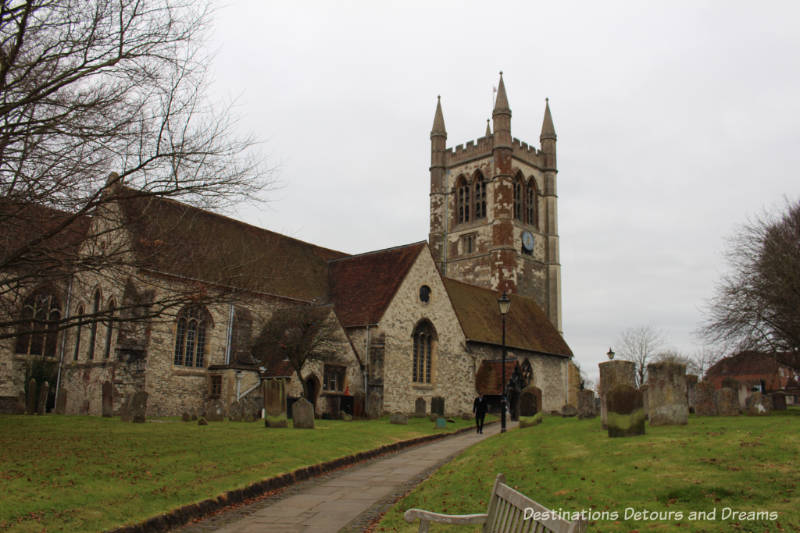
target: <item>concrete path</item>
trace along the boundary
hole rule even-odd
[[[483,435],[469,432],[420,445],[337,472],[296,484],[277,495],[176,530],[181,533],[207,533],[211,531],[222,533],[330,533],[363,531],[370,522],[386,510],[403,495],[460,452],[485,438],[499,433],[500,423],[485,426]]]

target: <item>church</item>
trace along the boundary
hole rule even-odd
[[[395,412],[413,413],[421,398],[429,411],[434,398],[444,402],[446,416],[470,413],[476,394],[498,395],[502,389],[502,322],[496,301],[505,292],[512,302],[506,318],[506,378],[541,390],[543,410],[553,411],[576,402],[578,376],[570,349],[562,337],[557,194],[556,136],[548,101],[545,106],[539,149],[511,136],[511,112],[501,72],[491,123],[479,139],[449,148],[441,101],[437,101],[431,133],[429,240],[355,255],[320,247],[170,199],[143,195],[112,175],[102,193],[108,200],[72,234],[76,255],[97,249],[131,256],[128,268],[74,274],[66,286],[34,285],[17,306],[21,325],[44,317],[77,317],[134,308],[136,302],[165,301],[172,295],[219,293],[213,304],[192,304],[145,319],[84,323],[63,331],[29,333],[22,327],[15,338],[0,341],[0,409],[18,410],[30,361],[39,358],[57,366],[58,409],[67,414],[101,415],[105,400],[116,414],[136,391],[147,392],[147,416],[174,416],[186,412],[202,412],[210,400],[228,405],[243,398],[260,399],[262,379],[287,378],[289,397],[308,396],[319,416],[338,416],[341,410],[374,416]],[[331,326],[331,348],[325,357],[308,360],[302,369],[303,384],[287,364],[259,365],[250,354],[254,338],[274,314],[299,306],[320,307]]]

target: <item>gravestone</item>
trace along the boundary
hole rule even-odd
[[[715,390],[713,384],[707,381],[700,381],[695,388],[695,414],[699,416],[717,416],[717,411],[716,404],[714,398]]]
[[[113,414],[113,392],[112,385],[109,381],[105,381],[102,385],[102,417],[111,417]]]
[[[131,410],[132,400],[133,402],[133,395],[129,396],[123,401],[119,411],[119,415],[122,422],[132,422],[133,418]]]
[[[577,416],[578,412],[576,407],[572,405],[568,404],[563,405],[561,411],[561,416],[564,417],[573,417]]]
[[[300,398],[293,404],[292,409],[293,427],[297,429],[314,429],[314,407],[309,401],[304,398]]]
[[[621,360],[612,360],[599,363],[600,381],[598,390],[601,402],[601,408],[600,410],[602,427],[607,428],[607,415],[608,411],[607,400],[607,394],[618,385],[626,385],[635,388],[635,372],[636,366],[633,362]]]
[[[366,414],[369,419],[375,419],[380,418],[382,411],[382,398],[380,394],[375,391],[370,392],[368,397]]]
[[[647,365],[648,373],[648,398],[646,405],[650,425],[654,426],[665,425],[684,425],[688,423],[688,417],[689,409],[687,397],[686,365],[670,362],[660,362]]]
[[[443,418],[439,417],[441,418],[437,418],[435,427],[438,429],[445,429],[446,427],[446,423],[447,421]]]
[[[783,411],[787,410],[786,395],[782,392],[774,392],[769,395],[772,402],[772,406],[773,410],[779,411]]]
[[[222,422],[225,417],[225,409],[223,404],[221,400],[217,399],[210,401],[206,403],[205,408],[205,417],[208,422]]]
[[[56,414],[63,415],[66,413],[67,397],[67,391],[62,387],[59,391],[56,398],[56,403],[55,410]]]
[[[47,407],[47,403],[49,391],[49,383],[46,381],[44,381],[39,392],[39,396],[37,410],[37,414],[42,415],[46,414]]]
[[[235,422],[242,422],[242,415],[243,405],[240,400],[234,400],[230,405],[228,409],[228,416],[230,421]]]
[[[585,389],[578,392],[578,418],[582,419],[593,418],[597,415],[595,407],[595,403],[594,392],[591,390]]]
[[[208,422],[205,417],[202,416],[201,415],[197,421],[197,422],[199,426],[207,426],[208,424]]]
[[[753,416],[768,415],[772,410],[772,401],[769,396],[765,395],[760,392],[754,392],[747,398],[746,405],[746,410],[747,414]]]
[[[519,405],[519,415],[523,417],[533,416],[542,410],[542,390],[534,386],[529,386],[520,392]]]
[[[264,381],[264,397],[265,427],[275,428],[282,427],[288,427],[287,408],[287,401],[285,391],[285,380],[281,379],[269,379]]]
[[[191,420],[194,421],[198,419],[197,411],[196,408],[192,408],[191,413]]]
[[[445,399],[439,396],[431,398],[431,413],[436,414],[440,416],[444,416],[445,408]]]
[[[426,402],[424,398],[420,397],[415,400],[415,417],[422,418],[426,416]]]
[[[609,391],[606,397],[608,437],[623,437],[641,435],[645,434],[645,414],[642,393],[633,386],[625,384],[619,384]]]
[[[26,414],[35,414],[37,411],[37,383],[35,379],[31,378],[28,384],[28,388],[26,400],[26,409],[25,407]]]
[[[184,422],[188,422],[192,421],[191,416],[188,411],[184,411],[182,414],[182,421]]]
[[[146,419],[146,412],[148,393],[144,391],[136,391],[131,399],[130,408],[130,413],[133,423],[144,423]]]
[[[686,378],[687,384],[687,402],[689,409],[690,414],[695,412],[696,398],[696,388],[698,381],[698,376],[693,374],[687,374]]]
[[[717,414],[721,416],[735,416],[740,414],[738,394],[734,389],[728,387],[724,387],[715,391],[714,396]]]
[[[390,423],[394,424],[407,425],[408,423],[408,415],[401,413],[394,413],[390,415]]]
[[[242,422],[254,422],[260,418],[261,404],[263,403],[251,395],[241,399],[242,407]]]

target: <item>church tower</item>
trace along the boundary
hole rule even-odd
[[[487,124],[484,136],[463,145],[446,148],[447,137],[441,103],[438,98],[431,135],[431,178],[429,244],[443,276],[496,290],[524,295],[535,299],[557,329],[561,333],[561,289],[557,211],[557,192],[556,133],[547,99],[538,149],[511,136],[511,112],[501,71],[492,117],[492,128]]]

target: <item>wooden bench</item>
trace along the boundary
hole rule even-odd
[[[483,524],[483,533],[542,533],[546,532],[561,533],[581,533],[586,531],[587,523],[581,520],[569,521],[558,518],[555,513],[505,484],[504,474],[498,474],[495,481],[488,508],[486,513],[465,515],[446,515],[419,509],[410,509],[403,514],[406,521],[420,520],[419,533],[427,533],[430,522],[444,523],[454,525],[474,525]]]

